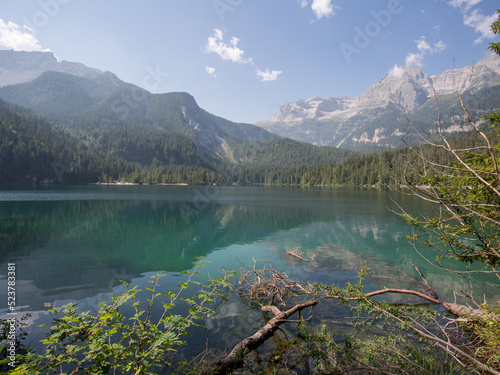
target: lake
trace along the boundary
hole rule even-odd
[[[428,212],[432,208],[417,198],[394,192],[375,190],[344,190],[250,187],[182,186],[88,186],[45,187],[12,189],[3,187],[0,191],[0,312],[4,317],[7,312],[7,263],[16,263],[16,306],[19,310],[33,313],[28,329],[33,346],[45,333],[37,326],[48,319],[44,311],[45,302],[58,306],[74,300],[85,310],[93,310],[99,301],[107,300],[121,289],[121,280],[144,288],[151,275],[160,272],[168,272],[161,284],[168,289],[175,289],[182,270],[190,270],[198,254],[211,263],[202,270],[214,276],[220,268],[237,269],[252,265],[254,260],[268,262],[294,279],[339,284],[358,281],[356,270],[365,262],[373,274],[366,282],[367,291],[387,287],[422,288],[421,280],[411,262],[418,266],[441,299],[454,301],[453,291],[468,287],[468,281],[434,267],[416,253],[406,238],[412,230],[389,210],[398,203],[411,212]],[[223,349],[230,348],[242,339],[254,333],[265,321],[260,312],[235,297],[218,307],[216,317],[207,321],[207,331],[196,330],[191,339],[205,347],[207,338],[215,346]],[[495,299],[486,281],[480,280],[475,292]],[[302,261],[285,253],[296,248],[307,257],[316,256],[314,262]],[[328,307],[330,313],[337,317],[347,312],[335,304]],[[423,253],[433,259],[436,255],[423,248]]]

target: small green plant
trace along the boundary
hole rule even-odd
[[[146,290],[150,293],[146,308],[142,309],[138,297],[139,289],[126,284],[123,293],[112,298],[111,303],[103,302],[98,305],[98,310],[95,315],[85,312],[79,312],[75,303],[70,303],[60,308],[55,308],[48,310],[53,317],[52,326],[43,343],[45,347],[45,353],[40,355],[30,354],[25,356],[21,365],[17,367],[14,373],[19,374],[59,373],[64,374],[102,374],[115,373],[143,375],[150,374],[153,368],[167,364],[167,354],[185,344],[183,337],[189,334],[189,328],[193,326],[201,326],[203,319],[215,313],[209,306],[219,297],[225,299],[224,292],[231,287],[230,280],[234,272],[225,273],[222,277],[215,279],[208,278],[208,283],[196,282],[193,276],[202,274],[197,270],[205,264],[201,261],[194,263],[194,270],[189,273],[186,281],[180,282],[177,293],[170,291],[159,292],[161,287],[159,283],[164,274],[159,274],[152,277]],[[171,311],[181,300],[188,305],[188,312],[183,315],[175,314]],[[199,289],[192,297],[187,298],[181,297],[182,292],[192,285],[197,285]],[[132,316],[126,316],[120,311],[131,304],[133,311]],[[153,309],[159,304],[154,302],[161,302],[161,314],[153,314]]]
[[[301,334],[305,341],[312,360],[311,364],[314,369],[314,374],[340,374],[391,373],[419,375],[458,375],[464,373],[463,369],[445,354],[425,342],[420,342],[413,336],[397,331],[387,331],[385,335],[371,332],[359,333],[354,337],[348,338],[342,342],[337,343],[334,338],[334,334],[325,323],[316,328],[311,328],[304,325],[301,330]]]
[[[462,322],[462,325],[469,334],[471,338],[471,346],[475,348],[476,355],[482,360],[490,366],[494,368],[500,368],[500,303],[490,305],[484,304],[481,307],[480,312],[470,316]]]

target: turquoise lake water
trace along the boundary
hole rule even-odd
[[[7,263],[16,263],[16,306],[20,312],[33,312],[29,327],[31,342],[35,343],[44,335],[37,325],[48,318],[43,311],[45,302],[58,306],[75,300],[82,309],[93,310],[99,301],[109,300],[111,294],[119,292],[122,280],[144,288],[151,275],[162,271],[169,274],[161,283],[166,288],[175,290],[182,270],[190,270],[197,256],[212,262],[202,270],[214,276],[221,268],[238,269],[265,260],[295,279],[305,281],[318,281],[339,285],[357,280],[356,270],[365,262],[373,275],[367,279],[366,288],[372,290],[385,287],[422,287],[421,280],[411,263],[418,265],[441,299],[453,300],[453,291],[468,287],[468,281],[434,267],[416,253],[407,240],[411,229],[390,211],[396,202],[411,212],[424,212],[433,209],[416,198],[395,192],[372,190],[336,190],[251,187],[160,186],[88,186],[28,188],[19,189],[3,188],[0,192],[0,314],[7,314]],[[265,321],[261,313],[236,297],[218,307],[216,317],[207,321],[207,330],[196,330],[194,337],[204,348],[210,338],[219,348],[229,348],[245,337],[254,333]],[[297,249],[306,257],[315,256],[314,262],[301,261],[286,254],[290,249]],[[495,298],[486,281],[480,281],[475,290]],[[326,309],[335,317],[346,312],[334,304]],[[436,255],[423,248],[423,253],[433,259]]]

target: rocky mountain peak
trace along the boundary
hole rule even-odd
[[[317,96],[311,98],[306,100],[300,99],[294,102],[288,102],[281,106],[278,112],[272,117],[270,121],[293,121],[297,120],[299,121],[304,118],[327,118],[336,113],[346,110],[355,99],[347,96],[337,98],[329,97],[325,99]]]
[[[48,71],[53,71],[71,74],[81,77],[92,78],[97,78],[108,73],[102,72],[101,70],[90,68],[80,63],[76,63],[65,61],[58,61],[53,52],[40,52],[36,51],[30,52],[6,50],[0,50],[0,87],[10,85],[28,82],[38,77],[42,74]]]
[[[329,97],[325,99],[316,96],[309,99],[286,103],[280,109],[270,120],[256,124],[281,136],[313,144],[360,149],[364,147],[393,148],[400,141],[406,130],[399,120],[404,112],[422,125],[432,127],[435,121],[437,110],[433,96],[437,95],[441,106],[454,115],[447,118],[447,131],[451,133],[466,130],[468,122],[461,116],[453,102],[456,98],[457,92],[464,92],[469,101],[477,94],[476,102],[481,103],[482,108],[478,115],[487,114],[496,109],[495,99],[500,93],[500,56],[493,54],[468,67],[451,69],[438,75],[430,76],[418,68],[405,66],[394,66],[387,75],[374,84],[358,97]],[[480,92],[487,87],[489,91]]]
[[[21,68],[33,70],[37,69],[40,65],[45,66],[52,66],[57,64],[57,59],[53,53],[49,52],[41,52],[31,51],[33,52],[23,51],[0,50],[0,66],[6,69],[14,69],[21,70]]]
[[[374,84],[358,97],[354,98],[345,96],[336,98],[330,97],[326,99],[316,96],[306,100],[302,99],[292,102],[285,103],[272,118],[259,124],[263,126],[272,123],[294,123],[309,119],[325,119],[340,116],[347,118],[357,115],[362,111],[378,108],[383,108],[391,104],[403,111],[414,110],[424,104],[429,98],[433,96],[435,91],[437,95],[443,95],[455,93],[466,89],[472,92],[500,83],[500,56],[492,54],[473,65],[459,69],[450,69],[439,75],[430,76],[418,68],[409,66],[394,66],[387,75]]]
[[[478,62],[466,67],[460,69],[456,68],[447,70],[437,76],[431,76],[434,89],[438,95],[453,93],[459,91],[469,90],[473,92],[483,88],[488,87],[499,82],[500,72],[500,55],[492,54]]]
[[[390,102],[405,110],[410,110],[416,108],[424,103],[427,99],[429,90],[432,86],[432,82],[429,76],[419,69],[414,67],[403,67],[395,66],[387,76],[377,82],[361,95],[359,99],[360,106],[370,108],[387,106]]]

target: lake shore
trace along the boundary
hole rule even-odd
[[[138,186],[142,185],[149,186],[147,185],[162,186],[187,186],[190,184],[184,183],[160,183],[156,184],[138,183],[120,182],[116,182],[108,183],[96,182],[98,183],[93,183],[89,185],[114,185],[118,186],[122,185],[131,186]]]

